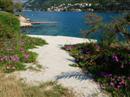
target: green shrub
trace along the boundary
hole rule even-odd
[[[75,58],[76,66],[79,66],[81,69],[89,71],[92,74],[95,81],[99,82],[103,89],[105,89],[112,94],[112,97],[130,97],[130,41],[130,35],[128,27],[128,21],[124,18],[125,17],[116,19],[109,23],[105,23],[99,16],[96,16],[96,14],[91,14],[87,16],[88,22],[89,25],[90,23],[90,29],[86,32],[82,33],[85,34],[87,36],[92,32],[99,33],[97,32],[101,32],[101,38],[96,42],[98,43],[91,43],[72,45],[65,45],[64,48],[65,50],[69,51],[71,55]],[[120,38],[119,35],[122,35]]]
[[[11,0],[0,0],[0,6],[1,10],[2,10],[13,13],[14,5],[13,6],[13,1]]]
[[[10,39],[10,41],[12,45],[13,46],[11,46],[4,41],[7,45],[6,47],[2,48],[0,48],[0,69],[4,71],[9,73],[10,72],[17,70],[24,70],[25,68],[24,63],[31,63],[36,61],[37,55],[36,53],[29,51],[29,49],[31,49],[37,46],[41,46],[46,44],[47,43],[43,40],[39,38],[34,38],[26,36],[23,36],[22,39],[19,40],[19,48],[15,48],[16,43],[17,44],[15,41],[11,41]]]
[[[130,56],[130,49],[118,46],[110,47],[105,48],[100,45],[101,44],[93,43],[89,44],[85,43],[87,44],[68,45],[65,45],[64,48],[65,50],[69,51],[71,55],[75,58],[76,66],[80,67],[81,69],[89,71],[92,75],[93,74],[94,79],[101,84],[102,87],[111,93],[113,97],[130,97],[128,96],[130,93]]]
[[[17,70],[24,70],[25,68],[24,63],[28,63],[35,62],[36,60],[37,54],[33,52],[29,51],[29,49],[35,48],[37,46],[41,46],[47,43],[43,40],[39,38],[35,38],[24,35],[21,33],[20,32],[20,28],[19,21],[15,15],[5,12],[0,12],[0,69],[4,71],[5,72],[9,72],[7,73]]]
[[[28,49],[36,48],[36,46],[41,46],[48,43],[45,42],[47,41],[42,40],[44,39],[39,38],[31,37],[24,35],[22,35],[21,38],[20,45],[25,48]]]
[[[15,16],[12,14],[5,12],[0,12],[0,38],[5,38],[3,37],[7,38],[11,38],[18,37],[18,36],[20,33],[20,25],[19,21],[16,16]]]

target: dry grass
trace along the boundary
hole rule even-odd
[[[73,93],[69,91],[67,90],[69,89],[63,88],[60,84],[59,86],[56,82],[52,82],[44,83],[38,86],[29,86],[24,84],[17,80],[13,77],[5,77],[4,74],[0,73],[0,97],[74,97]]]
[[[11,77],[9,78],[4,76],[4,74],[0,74],[0,97],[25,97],[24,94],[24,92],[19,82],[15,80],[13,80],[15,79]]]

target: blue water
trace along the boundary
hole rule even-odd
[[[57,22],[53,24],[36,24],[32,26],[34,27],[24,29],[25,32],[30,34],[41,35],[52,35],[56,36],[58,35],[65,36],[78,37],[82,37],[81,32],[83,30],[87,29],[88,26],[87,25],[85,19],[86,14],[89,14],[89,12],[46,12],[30,11],[26,11],[22,14],[25,16],[31,19],[31,21],[48,22],[48,21],[51,22]],[[114,13],[97,13],[98,15],[103,16],[105,21],[109,21],[114,17],[118,16],[120,14]],[[90,37],[92,38],[99,38],[96,36],[94,37]]]

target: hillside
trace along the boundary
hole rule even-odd
[[[29,0],[25,3],[25,7],[26,9],[37,10],[47,10],[49,8],[54,7],[54,9],[63,9],[63,11],[70,11],[74,9],[87,10],[90,8],[91,9],[98,10],[102,10],[115,11],[130,10],[130,0],[124,0],[126,1],[118,0]],[[88,7],[89,6],[82,8],[78,7],[83,5],[81,4],[87,3],[88,3],[88,2],[92,4],[91,8],[90,6]],[[68,4],[72,4],[71,7],[69,7],[68,9]],[[79,3],[79,5],[77,6],[73,6],[77,3]],[[64,8],[66,8],[67,6],[67,9],[64,10]]]
[[[71,3],[72,4],[79,3],[83,2],[82,3],[90,1],[88,0],[29,0],[29,1],[25,3],[25,8],[35,10],[47,10],[47,8],[48,8],[55,5],[56,6],[57,6],[64,3],[65,4]]]

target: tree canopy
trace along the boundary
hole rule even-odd
[[[0,10],[13,13],[15,9],[15,11],[21,11],[22,9],[22,4],[18,2],[16,3],[15,3],[11,0],[0,0]]]
[[[0,9],[8,12],[13,12],[13,4],[12,0],[0,0]]]

